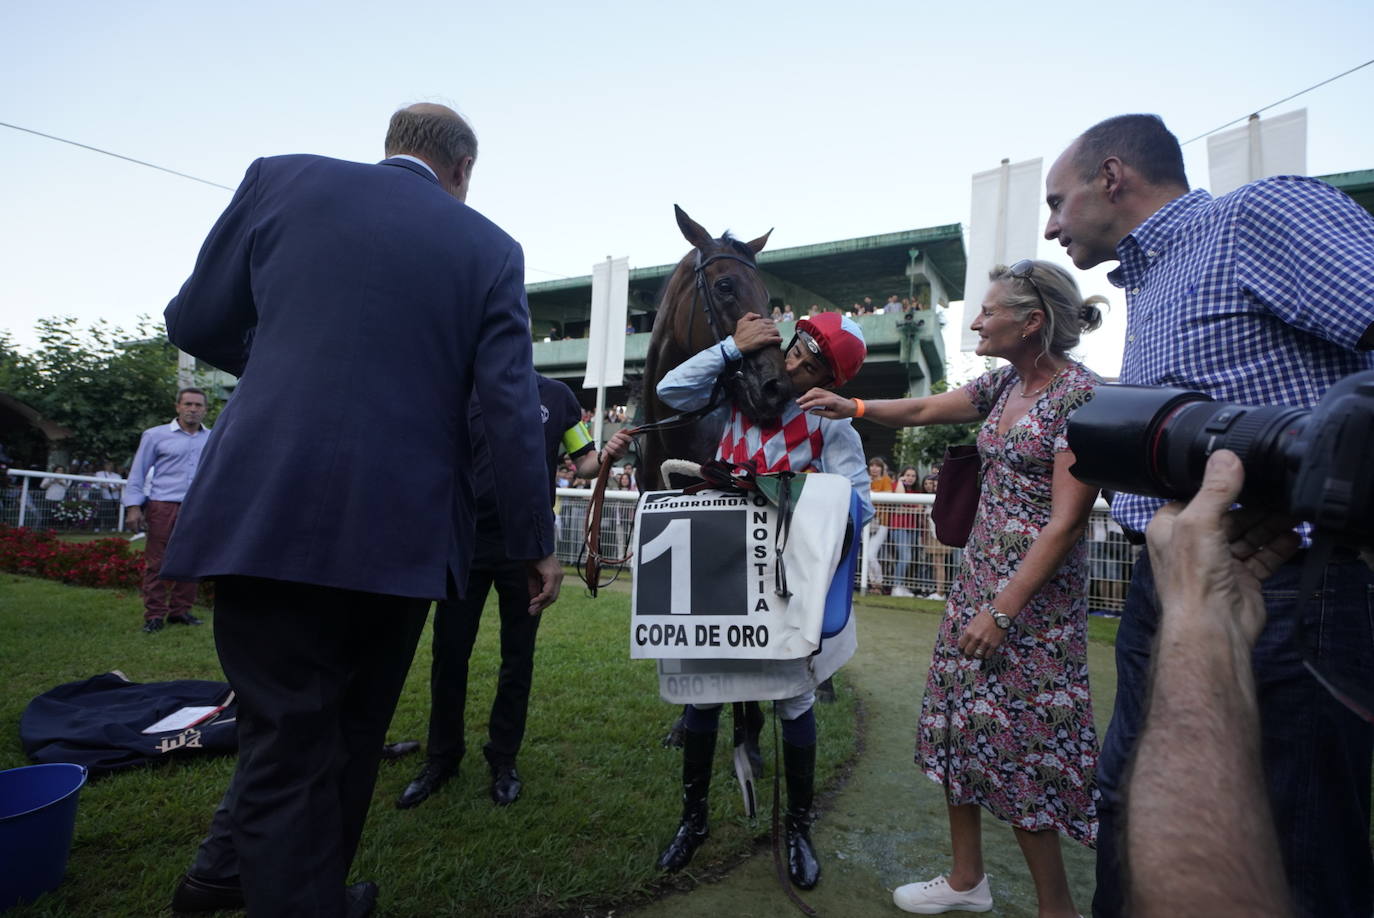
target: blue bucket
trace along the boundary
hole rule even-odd
[[[73,837],[79,792],[86,781],[87,771],[84,766],[73,764],[42,764],[0,771],[0,911],[6,910],[22,901],[30,901],[58,886],[63,878]]]

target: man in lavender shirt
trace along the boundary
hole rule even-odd
[[[169,424],[150,428],[143,433],[129,475],[122,502],[125,508],[126,526],[135,531],[146,530],[145,564],[142,591],[145,608],[143,631],[152,634],[162,629],[165,621],[188,625],[198,625],[202,623],[190,610],[198,591],[198,583],[170,581],[160,578],[163,556],[185,495],[194,476],[211,430],[202,423],[207,408],[205,392],[197,388],[184,388],[177,394],[176,419]]]

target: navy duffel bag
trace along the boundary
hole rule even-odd
[[[36,763],[66,762],[86,765],[92,777],[177,756],[204,754],[231,754],[237,751],[236,709],[228,683],[200,680],[136,683],[117,671],[60,685],[31,700],[20,720],[20,736],[25,753]]]

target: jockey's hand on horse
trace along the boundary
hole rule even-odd
[[[798,399],[799,406],[802,410],[832,419],[843,419],[855,416],[856,406],[852,400],[839,395],[827,389],[817,387],[809,390]]]
[[[782,342],[781,335],[772,319],[752,312],[746,312],[738,319],[732,336],[735,344],[743,354],[748,354],[770,346],[780,346]]]

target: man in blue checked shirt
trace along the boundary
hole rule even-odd
[[[175,421],[146,430],[141,437],[122,500],[125,510],[127,527],[136,532],[146,529],[145,566],[142,589],[145,610],[143,632],[154,633],[162,629],[165,621],[188,625],[199,625],[202,621],[190,612],[199,588],[197,583],[169,581],[161,578],[162,561],[183,500],[191,484],[210,433],[202,423],[207,409],[206,396],[200,388],[183,388],[177,395]]]
[[[1374,365],[1374,218],[1341,192],[1314,178],[1284,175],[1251,183],[1219,198],[1189,188],[1178,142],[1156,115],[1123,115],[1093,126],[1070,145],[1047,173],[1048,239],[1058,239],[1082,270],[1109,261],[1120,262],[1108,278],[1127,293],[1127,332],[1121,382],[1201,390],[1222,401],[1312,406],[1335,381]],[[1372,728],[1325,691],[1304,668],[1295,640],[1302,551],[1264,584],[1268,621],[1252,655],[1261,713],[1261,755],[1293,904],[1301,915],[1368,917],[1374,909],[1374,872],[1369,841]],[[1100,820],[1094,916],[1121,915],[1125,892],[1119,838],[1124,780],[1144,718],[1144,698],[1158,613],[1148,555],[1142,552],[1135,567],[1116,644],[1118,689],[1113,717],[1099,760]],[[1368,611],[1374,579],[1353,554],[1338,554],[1328,567],[1320,599],[1308,604],[1305,626],[1319,643],[1318,660],[1374,674],[1374,646]],[[1162,501],[1122,493],[1112,514],[1136,544]],[[1223,882],[1200,857],[1196,875],[1177,879],[1201,888]]]

